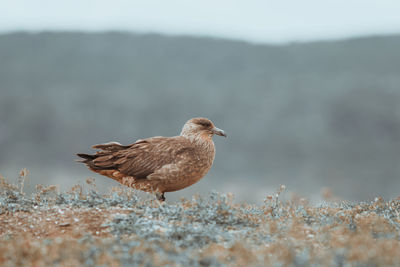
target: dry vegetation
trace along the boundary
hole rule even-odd
[[[92,180],[88,180],[87,190],[77,185],[68,192],[60,193],[55,186],[39,186],[34,194],[29,196],[22,191],[27,171],[22,171],[19,183],[12,184],[1,178],[0,209],[0,264],[4,266],[46,266],[109,265],[113,266],[128,265],[212,266],[227,265],[239,266],[252,265],[296,266],[311,265],[400,266],[400,216],[400,198],[385,203],[380,197],[371,203],[360,203],[354,204],[335,201],[327,201],[320,205],[311,205],[304,199],[294,197],[288,201],[281,196],[285,189],[282,185],[275,195],[267,196],[263,205],[234,204],[232,196],[214,193],[205,198],[195,197],[191,200],[182,200],[178,203],[160,203],[153,199],[139,198],[134,191],[119,187],[104,196],[98,193]]]

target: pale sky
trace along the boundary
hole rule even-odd
[[[264,0],[204,0],[200,1],[180,0],[109,0],[4,0],[1,4],[0,32],[9,32],[23,30],[32,31],[55,30],[69,30],[92,31],[118,30],[138,32],[152,32],[176,35],[199,35],[237,39],[260,43],[278,43],[294,41],[301,41],[346,38],[356,36],[400,33],[400,0],[278,0],[274,1]]]

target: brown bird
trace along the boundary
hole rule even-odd
[[[122,145],[116,142],[94,145],[93,148],[101,150],[92,155],[88,154],[76,154],[83,159],[78,161],[85,163],[90,170],[113,179],[123,184],[136,189],[156,193],[157,198],[161,201],[165,200],[164,192],[176,191],[185,188],[199,181],[208,172],[212,165],[215,155],[215,147],[212,138],[214,134],[226,137],[225,132],[215,126],[209,119],[203,118],[193,118],[186,122],[179,136],[169,137],[155,137],[138,140],[134,143],[129,145]]]

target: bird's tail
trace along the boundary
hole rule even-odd
[[[96,156],[94,155],[80,153],[76,154],[78,156],[83,159],[80,159],[76,160],[77,162],[88,163],[96,158]]]

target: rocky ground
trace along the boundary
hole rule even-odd
[[[0,192],[0,265],[5,266],[77,266],[81,265],[98,266],[222,266],[226,265],[239,266],[251,265],[258,266],[272,265],[277,266],[344,266],[400,266],[400,198],[385,202],[381,197],[370,203],[348,203],[332,200],[316,205],[308,204],[307,200],[299,198],[283,199],[284,185],[272,195],[267,195],[263,205],[235,204],[232,196],[212,192],[206,197],[194,197],[190,200],[184,199],[177,203],[159,203],[156,199],[138,197],[137,192],[121,187],[113,188],[109,194],[103,195],[97,192],[92,180],[88,180],[85,189],[81,186],[75,186],[68,192],[59,192],[55,186],[39,186],[31,196],[23,192],[23,182],[26,173],[22,171],[19,183],[13,184],[1,179]]]

